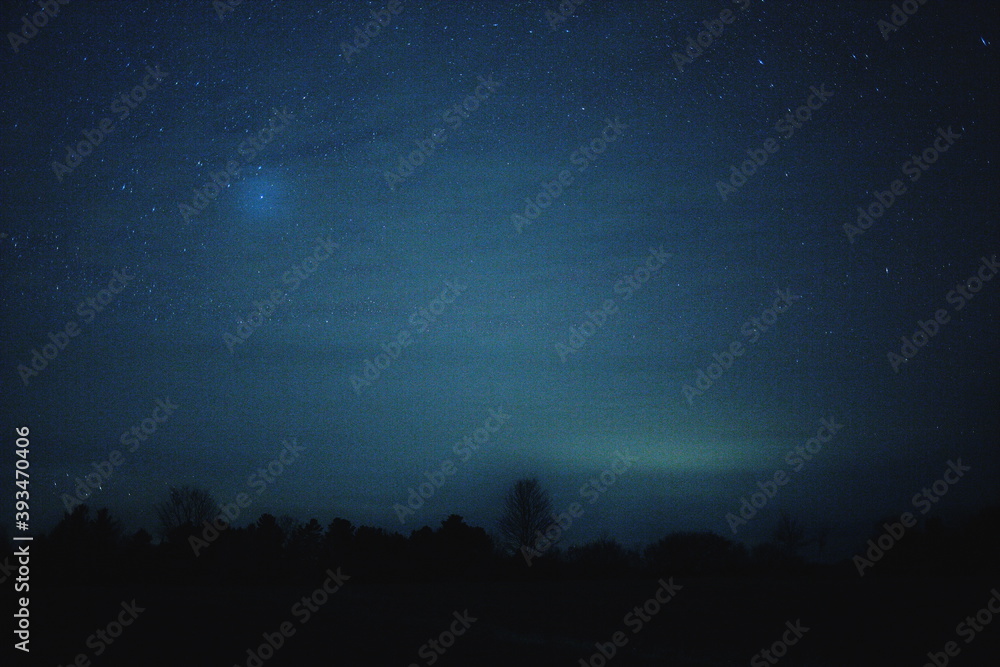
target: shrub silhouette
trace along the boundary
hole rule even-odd
[[[747,552],[743,545],[710,532],[678,532],[669,535],[650,545],[645,550],[643,555],[646,566],[661,575],[689,575],[738,574],[745,570],[747,563]]]
[[[611,578],[626,576],[635,569],[639,561],[638,554],[624,548],[614,538],[604,537],[595,541],[579,546],[570,547],[567,551],[566,558],[571,567],[571,571],[578,577]]]

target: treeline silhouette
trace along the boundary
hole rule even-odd
[[[39,566],[39,579],[54,585],[125,583],[168,584],[309,584],[328,568],[340,567],[356,581],[408,582],[555,579],[638,578],[654,576],[767,576],[858,577],[856,566],[850,558],[831,565],[808,561],[800,552],[816,540],[806,538],[802,526],[782,515],[771,541],[752,548],[710,532],[673,532],[639,551],[627,548],[609,536],[580,546],[556,546],[527,565],[522,555],[500,547],[485,529],[468,525],[460,515],[449,515],[435,528],[425,526],[406,535],[337,518],[324,527],[316,518],[303,523],[265,513],[247,527],[227,527],[196,556],[190,538],[204,535],[204,525],[182,524],[173,527],[157,541],[144,528],[127,535],[105,507],[94,513],[84,504],[65,515],[50,533],[36,537],[32,545],[32,567]],[[970,575],[995,573],[1000,562],[1000,506],[993,506],[952,527],[933,517],[922,526],[911,528],[866,571],[866,577],[909,575]],[[874,523],[870,537],[874,540],[884,530],[882,521]],[[2,539],[3,558],[11,553],[10,541]],[[859,543],[857,553],[863,556],[868,546]]]

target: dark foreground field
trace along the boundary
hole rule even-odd
[[[303,606],[293,613],[293,606],[316,587],[219,587],[63,588],[34,592],[31,665],[69,665],[83,652],[93,665],[249,666],[408,665],[474,666],[483,665],[580,665],[581,658],[596,666],[605,664],[593,656],[596,642],[607,644],[619,630],[627,641],[607,664],[692,667],[775,664],[797,666],[925,665],[928,651],[941,652],[948,641],[956,641],[960,650],[949,664],[970,667],[1000,664],[1000,618],[972,637],[956,635],[956,625],[985,607],[998,581],[963,579],[739,579],[674,577],[676,596],[645,621],[625,615],[654,596],[660,585],[656,579],[408,584],[348,582],[306,619]],[[112,622],[133,599],[143,610],[110,646],[89,636]],[[787,623],[808,629],[781,659],[772,664],[754,655],[781,639]],[[247,654],[288,621],[295,631],[269,659],[257,663]],[[422,646],[444,632],[465,611],[472,624],[442,655]]]

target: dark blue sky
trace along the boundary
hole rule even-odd
[[[985,282],[971,300],[951,295],[1000,251],[997,229],[996,15],[990,3],[926,3],[885,40],[877,22],[891,16],[892,3],[670,2],[584,3],[554,30],[545,17],[556,2],[401,3],[365,44],[361,35],[380,3],[245,2],[220,17],[207,1],[71,3],[14,49],[8,36],[2,57],[2,213],[3,423],[32,429],[32,517],[41,528],[55,523],[76,480],[118,450],[123,460],[92,498],[134,527],[155,527],[151,507],[174,484],[196,484],[229,501],[293,439],[306,449],[256,497],[248,519],[267,511],[327,522],[337,515],[406,532],[454,513],[492,529],[500,496],[518,476],[538,476],[563,509],[623,451],[637,460],[591,503],[567,540],[586,540],[607,533],[636,544],[681,528],[731,534],[724,516],[781,468],[791,479],[738,537],[765,538],[783,508],[813,527],[829,523],[845,556],[864,544],[873,521],[900,513],[958,457],[973,469],[932,512],[948,518],[997,500],[997,282]],[[393,508],[447,460],[455,466],[442,485],[402,526]],[[927,344],[895,369],[887,357],[939,310],[947,311]],[[843,425],[797,472],[785,455],[816,435],[823,418]],[[461,442],[486,423],[492,409],[505,415],[475,452]],[[880,197],[887,209],[860,234],[844,230]],[[15,33],[34,3],[6,3],[2,26]],[[60,340],[65,344],[35,375],[17,369]],[[75,167],[66,154],[83,140],[98,144]],[[710,364],[732,349],[738,353],[720,375]],[[706,47],[679,58],[700,31]],[[718,377],[698,390],[699,370]],[[135,425],[145,440],[122,439]]]

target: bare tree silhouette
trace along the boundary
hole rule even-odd
[[[181,530],[190,531],[218,513],[216,502],[210,493],[205,489],[186,486],[170,487],[168,500],[158,503],[155,507],[160,524],[160,529],[163,537],[169,538]]]
[[[772,540],[785,555],[792,557],[797,556],[799,551],[809,543],[805,536],[805,529],[802,524],[784,512],[781,512],[778,522],[775,529],[772,534]]]
[[[524,545],[533,544],[536,532],[544,531],[551,521],[552,505],[550,497],[535,478],[524,478],[515,482],[504,498],[498,525],[501,541],[504,547],[511,553],[515,553]]]
[[[823,555],[828,542],[831,527],[829,521],[825,520],[820,522],[817,528],[815,537],[810,541],[816,546],[817,552],[817,559],[822,560]]]

